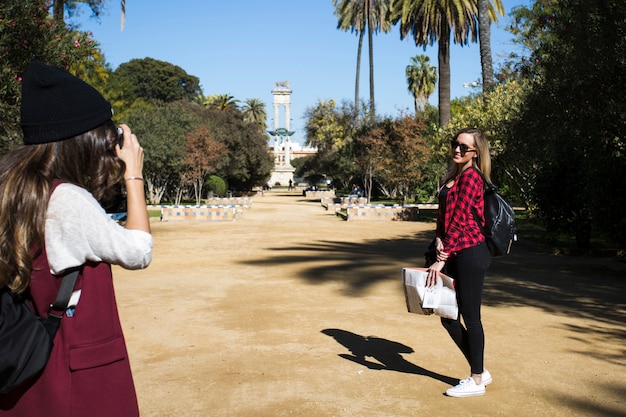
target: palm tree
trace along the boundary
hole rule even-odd
[[[249,123],[254,123],[260,126],[261,130],[264,132],[267,127],[266,123],[267,115],[265,107],[265,103],[258,98],[245,99],[241,110],[243,114],[244,120]]]
[[[451,120],[450,101],[450,47],[451,33],[454,42],[465,46],[469,41],[476,42],[478,34],[477,11],[477,0],[394,0],[392,8],[392,20],[393,24],[400,22],[400,35],[402,40],[411,33],[417,46],[427,46],[437,42],[438,46],[439,81],[439,121],[442,128]],[[492,20],[496,19],[494,7],[489,7],[489,15]],[[497,4],[501,5],[501,0],[492,0]]]
[[[335,15],[338,19],[338,23],[337,28],[345,31],[349,30],[358,34],[359,38],[358,42],[356,75],[355,88],[355,114],[358,114],[359,104],[359,90],[360,66],[363,38],[366,28],[368,34],[369,56],[370,105],[370,113],[373,118],[375,114],[374,75],[373,52],[373,33],[381,31],[388,33],[391,29],[389,18],[389,13],[392,0],[333,0],[333,6],[335,6]]]
[[[236,100],[233,96],[226,94],[217,94],[210,96],[206,96],[203,101],[203,104],[208,107],[212,107],[222,111],[229,109],[238,109],[238,106],[239,100]]]
[[[408,89],[414,95],[415,116],[424,112],[426,103],[429,97],[434,91],[437,80],[437,68],[429,65],[429,56],[424,55],[421,55],[411,58],[411,64],[406,67],[406,74],[408,85]]]
[[[489,0],[477,0],[479,29],[479,42],[481,62],[483,92],[489,92],[495,87],[490,40],[491,31],[490,30],[491,20],[489,14],[489,9],[490,5]],[[493,6],[500,15],[504,15],[504,11],[503,6],[500,0],[495,1]],[[494,12],[494,21],[497,21],[497,16]]]
[[[53,0],[52,6],[53,12],[53,16],[57,21],[62,22],[64,21],[65,8],[66,4],[71,10],[75,9],[78,3],[87,3],[95,16],[99,16],[104,0]],[[126,4],[126,0],[121,0],[121,30],[123,30],[125,24]]]
[[[126,6],[126,0],[121,0],[121,21],[120,28],[121,26],[121,31],[123,31],[125,24]]]

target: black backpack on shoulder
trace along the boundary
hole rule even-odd
[[[517,240],[514,211],[510,204],[497,192],[497,187],[484,179],[485,184],[484,199],[484,209],[485,225],[482,227],[480,221],[474,208],[472,208],[473,215],[483,234],[492,257],[496,257],[509,254],[513,242]]]

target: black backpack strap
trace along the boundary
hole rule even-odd
[[[495,192],[499,188],[486,179],[484,175],[480,169],[474,167],[479,174],[482,178],[484,183],[483,186],[483,195],[488,192]],[[471,209],[473,217],[475,221],[480,229],[482,234],[485,235],[485,227],[481,223],[476,211],[476,208],[472,205]]]
[[[70,299],[74,290],[74,287],[81,269],[80,267],[73,269],[63,277],[60,289],[54,302],[50,307],[47,317],[44,324],[53,339],[67,308]]]
[[[472,206],[471,209],[473,217],[476,223],[480,229],[482,234],[485,235],[485,227],[482,225],[480,220],[477,214],[475,207]]]

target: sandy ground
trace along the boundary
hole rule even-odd
[[[559,257],[539,253],[521,242],[511,255],[493,260],[484,290],[483,319],[486,335],[486,366],[495,378],[484,397],[456,399],[443,396],[444,390],[469,374],[469,368],[436,317],[407,314],[401,283],[401,267],[423,265],[421,255],[432,235],[433,224],[414,222],[344,222],[325,210],[317,201],[308,201],[300,194],[274,191],[254,198],[252,209],[234,222],[153,222],[155,249],[152,265],[144,271],[114,270],[118,299],[143,416],[609,416],[626,415],[626,265],[612,260]]]

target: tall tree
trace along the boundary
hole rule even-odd
[[[451,120],[450,101],[450,40],[461,45],[465,45],[469,42],[476,42],[478,37],[477,8],[476,0],[394,0],[392,8],[392,24],[400,23],[400,35],[402,39],[411,34],[417,46],[424,47],[438,43],[439,87],[439,121],[442,128]],[[491,19],[496,20],[495,10],[490,3],[489,14]],[[499,3],[501,9],[501,0],[493,0],[494,3]]]
[[[173,64],[151,58],[134,59],[119,66],[110,77],[109,84],[111,89],[128,105],[140,98],[146,100],[156,100],[167,103],[183,99],[196,102],[201,93],[199,79],[189,74],[182,68]]]
[[[368,36],[369,62],[369,74],[370,94],[369,107],[371,118],[375,117],[374,71],[373,54],[373,34],[380,31],[388,33],[391,29],[391,25],[389,19],[389,13],[391,5],[391,0],[332,0],[335,7],[335,15],[338,19],[338,23],[337,28],[346,31],[356,32],[359,37],[357,55],[357,67],[356,71],[354,112],[358,115],[359,103],[359,90],[360,66],[363,38],[366,29]]]
[[[86,3],[92,11],[92,16],[99,17],[102,12],[104,5],[104,0],[52,0],[53,17],[59,22],[64,22],[65,12],[67,11],[71,16],[76,10],[77,6],[81,3]],[[121,0],[120,4],[121,10],[121,30],[124,30],[126,11],[126,0]]]
[[[225,161],[224,157],[227,150],[225,145],[217,141],[213,132],[208,126],[203,125],[185,135],[185,159],[186,169],[181,174],[193,184],[196,204],[200,206],[203,186],[209,174],[217,173],[221,166]]]
[[[424,54],[411,58],[411,64],[406,67],[406,73],[408,88],[414,98],[415,115],[416,117],[425,110],[425,106],[430,96],[434,91],[437,80],[437,68],[429,64],[430,58]]]
[[[518,34],[525,45],[536,45],[529,62],[533,65],[524,73],[531,77],[531,90],[518,116],[511,120],[513,127],[506,149],[510,160],[522,154],[532,170],[534,201],[546,223],[548,230],[573,233],[579,248],[589,248],[594,234],[600,230],[610,239],[626,244],[626,219],[623,208],[626,204],[626,194],[621,192],[626,171],[626,100],[623,93],[626,76],[626,3],[622,0],[601,0],[594,2],[579,0],[559,0],[558,2],[538,1],[529,9],[516,10],[517,19],[531,20],[522,24]]]
[[[87,33],[72,30],[54,20],[48,9],[44,0],[2,0],[0,4],[0,153],[13,143],[18,143],[21,138],[21,130],[19,126],[19,105],[21,94],[21,78],[31,60],[36,59],[68,70],[79,77],[84,78],[86,72],[93,70],[98,64],[96,56],[100,56],[98,45]]]
[[[265,103],[258,98],[245,99],[241,110],[244,117],[244,121],[258,125],[263,133],[267,127],[266,121],[267,115],[265,107]]]
[[[228,94],[215,94],[210,96],[206,96],[203,101],[204,106],[215,108],[222,111],[229,109],[234,110],[238,110],[238,105],[239,101],[232,96]]]
[[[489,15],[489,0],[477,0],[479,29],[479,43],[481,63],[483,92],[491,92],[495,86],[495,82],[493,70],[491,47],[491,19]],[[504,15],[504,10],[501,2],[499,1],[494,2],[494,6],[499,14]]]

